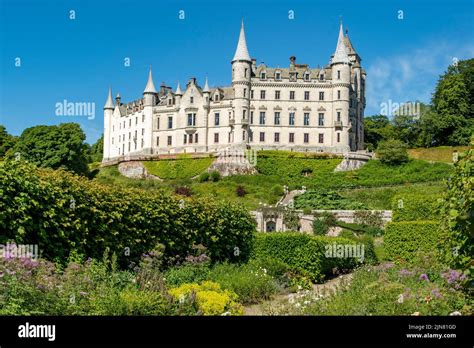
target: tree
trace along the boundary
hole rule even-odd
[[[397,165],[408,161],[407,145],[401,141],[394,139],[389,140],[380,142],[377,149],[377,153],[378,157],[382,163],[393,165]]]
[[[432,103],[436,113],[432,119],[434,130],[434,143],[437,145],[465,145],[469,144],[469,140],[474,131],[474,121],[472,117],[472,102],[474,101],[472,84],[474,79],[473,72],[474,59],[467,61],[460,61],[461,69],[458,64],[457,66],[450,66],[445,74],[441,76],[437,84],[435,92],[432,99]]]
[[[101,162],[103,157],[103,149],[104,135],[102,134],[100,138],[90,147],[89,152],[89,161],[90,163],[97,162]]]
[[[7,132],[5,127],[2,125],[0,125],[0,158],[3,158],[9,149],[10,149],[15,145],[17,138],[11,135]]]
[[[87,159],[87,145],[84,143],[85,139],[85,134],[77,123],[64,123],[64,124],[49,126],[41,125],[25,129],[19,138],[12,150],[13,153],[19,152],[21,157],[35,164],[40,167],[47,167],[55,169],[64,168],[79,174],[85,174],[88,172]]]
[[[380,141],[385,140],[393,136],[393,127],[390,122],[387,116],[383,115],[373,115],[375,116],[366,117],[364,120],[364,136],[365,144],[371,149],[375,149]]]

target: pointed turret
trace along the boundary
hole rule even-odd
[[[210,91],[208,84],[208,79],[206,76],[205,85],[203,91],[205,93],[209,93]]]
[[[232,62],[239,60],[247,61],[251,62],[251,59],[247,48],[243,19],[242,21],[239,39],[236,51],[233,59]]]
[[[175,93],[175,95],[182,95],[182,92],[180,87],[180,83],[178,81],[177,87]]]
[[[332,64],[341,63],[345,64],[349,64],[350,60],[347,53],[347,49],[344,40],[343,27],[342,22],[341,20],[337,45],[336,50],[332,59]]]
[[[154,85],[153,80],[152,71],[152,67],[150,66],[149,74],[148,79],[148,80],[147,84],[143,93],[157,93],[157,92]]]
[[[114,109],[114,105],[112,99],[112,92],[110,87],[109,90],[107,100],[104,106],[104,110],[107,109]]]

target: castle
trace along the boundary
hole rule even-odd
[[[345,153],[364,149],[363,117],[365,104],[365,86],[366,74],[361,65],[361,59],[353,47],[346,31],[346,36],[341,23],[335,52],[327,65],[321,68],[312,68],[306,64],[296,64],[296,59],[293,55],[287,68],[269,67],[262,63],[257,66],[256,59],[251,58],[247,46],[243,21],[238,42],[232,62],[232,86],[209,88],[207,77],[203,88],[194,77],[182,89],[179,82],[175,91],[163,84],[156,91],[150,66],[148,80],[142,98],[129,103],[122,103],[120,95],[116,96],[114,105],[110,88],[104,110],[104,137],[103,162],[134,156],[151,156],[163,154],[192,153],[214,153],[230,146],[243,148]]]

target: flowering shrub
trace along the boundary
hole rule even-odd
[[[169,291],[176,301],[183,303],[190,297],[196,296],[195,297],[199,310],[205,315],[243,315],[243,308],[237,301],[238,296],[234,292],[227,290],[222,290],[219,284],[209,281],[205,281],[200,284],[192,283],[183,284],[179,287],[171,289]]]

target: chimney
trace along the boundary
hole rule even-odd
[[[251,59],[252,63],[252,71],[256,71],[257,67],[257,60],[254,58]]]
[[[290,67],[294,67],[295,65],[296,58],[295,56],[291,56],[290,59]]]

